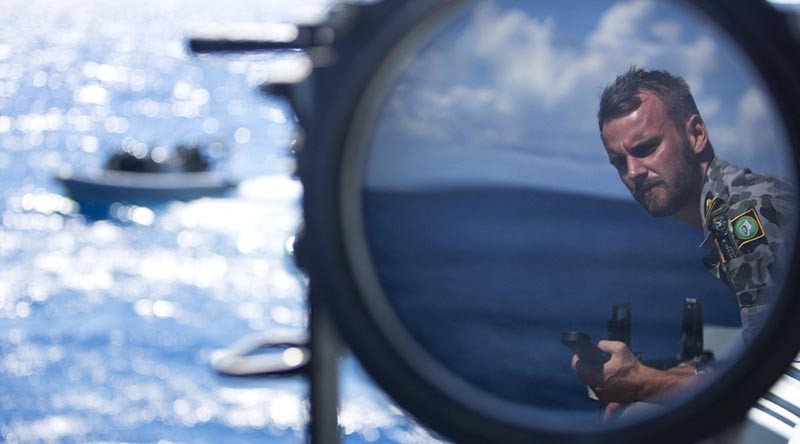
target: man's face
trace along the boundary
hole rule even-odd
[[[697,205],[695,197],[700,191],[702,177],[700,162],[689,144],[685,131],[679,131],[669,116],[666,108],[660,98],[644,90],[639,95],[642,101],[640,107],[628,115],[606,121],[603,126],[601,136],[611,164],[617,169],[621,179],[636,200],[650,213],[655,216],[669,216],[690,205]]]

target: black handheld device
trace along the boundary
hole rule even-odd
[[[629,303],[612,304],[612,314],[607,324],[608,326],[608,336],[609,340],[624,342],[630,349],[631,345],[631,304]]]
[[[694,298],[685,298],[683,305],[682,330],[680,348],[678,359],[682,361],[692,361],[703,356],[704,350],[703,322],[702,315],[702,300]]]
[[[578,355],[580,360],[589,365],[602,365],[610,359],[611,355],[603,351],[593,344],[589,335],[585,333],[572,331],[562,333],[562,344],[571,349],[574,353]]]

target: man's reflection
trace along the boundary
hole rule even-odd
[[[745,342],[749,342],[764,323],[771,299],[780,287],[779,280],[786,269],[792,224],[794,191],[790,184],[778,178],[753,173],[748,169],[734,166],[715,156],[706,125],[684,80],[667,72],[632,68],[608,86],[602,94],[598,116],[601,137],[610,161],[636,201],[655,217],[673,216],[702,231],[706,237],[702,246],[710,251],[703,262],[710,272],[726,284],[739,304]],[[597,345],[613,356],[600,369],[582,365],[577,356],[573,356],[572,367],[580,379],[592,388],[601,401],[610,403],[605,415],[610,416],[624,403],[653,399],[669,390],[691,382],[705,369],[699,364],[689,363],[667,370],[659,370],[644,366],[622,342],[602,341]]]

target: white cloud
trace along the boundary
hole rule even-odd
[[[697,95],[703,91],[704,80],[713,69],[717,67],[719,46],[708,36],[702,36],[690,44],[679,47],[676,54],[681,62],[680,70],[679,71],[690,86],[694,94]]]
[[[718,114],[722,106],[720,101],[718,98],[710,97],[703,97],[695,96],[696,104],[701,115],[703,116],[704,120],[708,121],[714,117]]]
[[[681,25],[659,20],[655,35],[661,35],[661,41],[644,38],[654,11],[654,3],[650,1],[627,1],[613,6],[599,18],[598,25],[579,45],[566,46],[556,38],[559,29],[554,19],[531,17],[518,10],[503,11],[497,5],[490,3],[480,5],[463,35],[447,51],[429,51],[417,65],[413,92],[397,99],[409,102],[408,110],[415,106],[425,110],[420,113],[409,113],[412,117],[438,120],[436,113],[455,119],[464,112],[474,112],[476,107],[506,115],[516,113],[530,114],[532,110],[554,111],[558,114],[574,114],[557,107],[573,108],[588,107],[593,115],[600,88],[631,64],[646,66],[680,65],[688,80],[698,91],[702,86],[703,76],[715,66],[715,43],[706,37],[680,44],[674,34]],[[474,74],[481,71],[485,73],[483,84],[474,87]],[[580,114],[582,121],[588,114]]]
[[[768,98],[763,91],[756,87],[751,87],[744,91],[738,100],[736,117],[732,125],[719,125],[710,130],[710,137],[718,156],[741,165],[758,165],[757,172],[790,176],[789,160],[791,153],[781,128],[779,120]]]
[[[635,40],[640,40],[641,32],[640,24],[650,13],[653,10],[654,2],[645,0],[643,1],[634,1],[622,2],[614,5],[602,15],[598,27],[588,40],[589,46],[602,47],[617,47],[628,42]]]
[[[769,115],[770,109],[766,96],[759,90],[753,87],[745,92],[739,100],[738,107],[740,118],[747,121],[751,121],[763,119]]]
[[[448,163],[444,154],[455,156],[461,172],[447,174],[487,178],[494,175],[497,181],[506,181],[498,159],[510,159],[510,151],[516,156],[528,156],[534,163],[557,158],[601,169],[609,169],[597,132],[595,112],[602,87],[632,64],[652,68],[662,68],[683,75],[694,91],[707,120],[726,110],[718,97],[703,93],[710,74],[719,66],[719,45],[696,20],[679,11],[665,17],[660,14],[667,6],[648,0],[618,2],[597,16],[595,28],[578,36],[572,35],[563,21],[573,17],[566,13],[561,17],[534,17],[516,9],[503,9],[495,2],[482,3],[477,7],[460,35],[445,35],[428,47],[403,76],[384,111],[376,135],[376,151],[395,151],[389,154],[377,152],[373,155],[371,168],[382,173],[369,175],[371,183],[403,183],[403,174],[410,180],[423,181],[423,175],[443,177],[442,168]],[[718,130],[720,139],[734,139],[728,128]],[[753,111],[755,104],[739,106]],[[558,167],[558,162],[549,162],[547,167]]]
[[[673,22],[657,22],[652,25],[650,29],[654,36],[664,41],[677,42],[682,34],[682,28],[680,24]]]

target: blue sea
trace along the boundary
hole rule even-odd
[[[692,297],[702,301],[704,323],[734,327],[739,325],[738,309],[727,288],[704,269],[701,260],[708,252],[699,248],[703,233],[672,218],[653,218],[635,203],[550,190],[494,187],[468,187],[425,191],[369,191],[364,194],[365,225],[372,256],[389,301],[418,343],[454,373],[490,392],[510,400],[544,408],[592,410],[598,408],[569,368],[572,352],[560,343],[563,331],[583,331],[596,340],[608,338],[608,323],[614,304],[631,304],[631,347],[646,361],[676,359],[680,346],[683,299]]]
[[[293,177],[294,159],[289,150],[296,131],[293,114],[281,100],[258,93],[257,85],[299,58],[297,53],[199,58],[186,53],[185,36],[210,22],[272,22],[315,16],[329,2],[229,1],[76,1],[10,0],[3,3],[7,19],[0,29],[0,402],[0,441],[11,443],[52,442],[188,442],[195,443],[304,442],[309,390],[303,377],[237,379],[218,375],[210,366],[210,354],[251,333],[307,328],[306,277],[296,269],[288,249],[301,216],[302,185]],[[419,193],[368,193],[366,221],[380,275],[398,313],[421,344],[458,375],[505,398],[534,404],[579,409],[595,408],[569,369],[570,352],[559,343],[562,330],[581,330],[602,339],[611,303],[632,302],[634,349],[652,358],[671,357],[677,352],[682,298],[702,297],[707,322],[736,326],[737,313],[724,288],[701,268],[698,233],[673,221],[652,219],[635,204],[538,190],[463,190]],[[228,196],[158,204],[120,202],[98,213],[70,199],[53,176],[60,171],[95,171],[120,146],[164,146],[222,140],[230,149],[215,160],[241,185]],[[341,421],[346,442],[426,443],[443,441],[399,409],[369,378],[349,353],[341,362]]]

